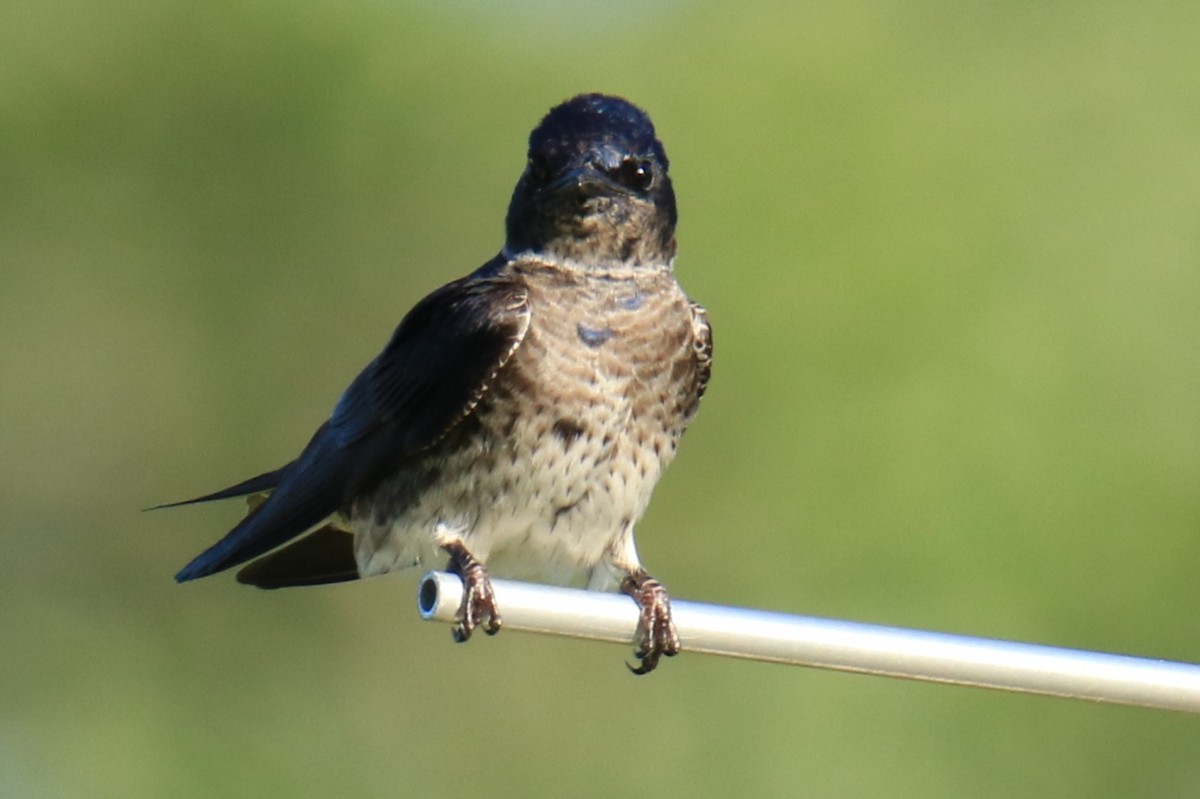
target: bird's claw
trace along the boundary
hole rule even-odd
[[[443,546],[451,557],[449,571],[459,576],[463,583],[463,595],[460,612],[460,620],[452,627],[452,635],[455,641],[460,643],[468,640],[475,629],[480,626],[489,635],[494,635],[501,629],[502,620],[496,604],[493,588],[486,567],[460,543]]]
[[[663,585],[643,571],[628,576],[622,581],[621,591],[633,598],[638,605],[640,612],[636,635],[638,646],[633,655],[639,661],[637,665],[626,664],[632,673],[639,675],[647,674],[656,668],[661,656],[674,656],[681,650],[680,639],[672,619],[669,597]]]

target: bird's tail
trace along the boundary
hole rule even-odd
[[[271,491],[278,486],[284,474],[291,465],[290,463],[278,469],[256,476],[224,489],[208,494],[194,498],[152,506],[145,510],[152,510],[163,509],[230,498]]]

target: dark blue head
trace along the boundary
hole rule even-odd
[[[677,218],[674,194],[668,174],[668,159],[649,118],[641,109],[618,97],[587,93],[553,108],[530,135],[527,167],[515,189],[507,217],[507,250],[512,253],[529,250],[600,266],[618,262],[656,266],[669,263],[675,252],[674,230]]]

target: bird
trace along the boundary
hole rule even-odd
[[[451,633],[461,643],[479,628],[492,635],[503,626],[490,575],[623,592],[638,604],[633,673],[646,674],[682,648],[665,587],[642,567],[633,532],[705,393],[712,369],[712,333],[705,308],[686,295],[675,276],[677,208],[666,152],[646,111],[620,97],[590,92],[552,107],[529,136],[527,161],[507,207],[504,247],[478,269],[430,293],[405,315],[380,354],[354,379],[300,454],[288,464],[216,492],[159,508],[245,496],[251,509],[228,533],[177,572],[181,584],[242,565],[237,581],[267,589],[348,581],[443,561],[463,582],[463,603]]]

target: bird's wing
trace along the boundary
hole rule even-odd
[[[518,281],[482,271],[449,284],[426,297],[405,316],[382,353],[356,378],[298,458],[272,476],[278,479],[271,496],[220,540],[175,575],[180,582],[212,574],[268,552],[323,522],[363,491],[378,483],[408,458],[430,446],[470,414],[497,373],[517,350],[528,328],[530,315],[527,293]],[[247,485],[257,490],[262,476],[209,496],[213,498],[240,494]]]
[[[695,401],[690,412],[695,413],[695,406],[703,396],[706,390],[711,374],[713,362],[713,346],[712,331],[705,308],[699,304],[692,301],[691,305],[693,328],[693,344],[696,360],[695,393]]]

